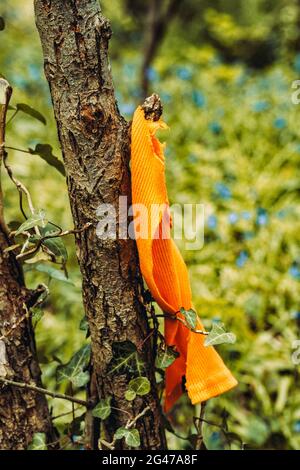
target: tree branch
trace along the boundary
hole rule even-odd
[[[87,401],[79,399],[76,398],[71,396],[56,392],[53,392],[43,388],[23,382],[18,382],[0,377],[0,381],[4,384],[24,389],[34,391],[41,394],[49,396],[53,398],[56,398],[66,400],[75,403],[79,404],[88,408],[92,404]]]

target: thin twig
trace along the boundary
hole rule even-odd
[[[31,256],[37,252],[45,240],[62,237],[73,234],[77,234],[82,232],[88,229],[92,224],[91,221],[90,223],[86,223],[82,228],[78,229],[68,230],[63,232],[63,231],[56,233],[44,236],[38,239],[37,243],[36,244],[33,249],[26,251],[28,252],[22,252],[18,255],[16,257],[17,259],[21,259],[28,256]],[[15,231],[14,233],[13,231],[10,236],[14,236]]]
[[[47,395],[53,398],[63,399],[71,402],[79,404],[86,407],[90,407],[91,405],[88,401],[82,400],[71,396],[56,392],[53,392],[43,388],[26,383],[13,381],[14,380],[6,379],[0,376],[0,382],[4,383],[4,384],[13,386],[27,390],[31,390],[41,394]]]
[[[18,148],[10,146],[5,145],[5,148],[8,149],[21,152],[24,153],[31,154],[33,153],[28,150]]]
[[[132,421],[127,422],[127,424],[125,426],[126,429],[129,429],[133,427],[139,419],[145,415],[150,409],[150,406],[146,406]]]
[[[195,333],[205,335],[206,337],[210,333],[203,330],[198,330],[191,327],[181,318],[177,315],[163,314],[159,314],[155,316],[158,318],[167,318],[171,320],[177,320],[179,321],[191,331]],[[176,314],[178,313],[180,312],[176,312]]]
[[[125,430],[126,428],[127,430],[133,427],[139,419],[145,415],[150,409],[150,406],[146,406],[142,411],[131,420],[128,420],[125,426]],[[99,441],[99,448],[102,448],[102,444],[103,445],[109,449],[111,450],[115,450],[115,445],[117,440],[114,436],[114,438],[111,442],[107,442],[106,440],[100,438]]]
[[[11,123],[10,122],[14,119],[17,114],[19,110],[17,108],[14,113],[12,115],[7,122],[7,125]]]
[[[0,172],[1,170],[1,163],[5,160],[6,152],[4,147],[5,145],[5,136],[6,122],[6,118],[8,107],[12,92],[12,88],[8,82],[8,81],[3,78],[0,78]],[[1,173],[0,176],[0,226],[5,234],[9,232],[4,219],[3,195],[2,191],[1,178]]]

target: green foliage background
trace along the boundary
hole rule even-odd
[[[171,130],[160,137],[167,142],[167,173],[171,203],[205,203],[206,222],[204,247],[197,251],[182,251],[189,266],[196,308],[208,329],[213,321],[222,320],[237,337],[236,343],[218,348],[239,381],[239,386],[231,392],[209,402],[205,418],[213,423],[204,427],[206,445],[209,449],[240,448],[236,437],[220,430],[219,424],[235,434],[250,448],[300,449],[300,417],[299,366],[293,364],[294,341],[299,338],[300,312],[300,257],[299,244],[300,222],[300,141],[298,122],[299,108],[291,103],[292,83],[300,74],[299,36],[300,2],[279,0],[217,1],[211,9],[210,2],[186,0],[179,18],[171,24],[154,64],[149,70],[151,90],[159,93],[165,106],[164,116]],[[20,112],[8,127],[7,146],[26,149],[40,143],[51,143],[55,155],[61,158],[48,88],[42,70],[42,54],[34,22],[32,2],[2,0],[0,10],[7,26],[0,34],[0,71],[14,87],[12,104],[24,102],[40,111],[47,118],[47,126]],[[44,306],[44,315],[36,328],[39,355],[42,364],[44,385],[52,389],[70,393],[69,385],[56,382],[55,371],[61,360],[64,364],[85,342],[85,332],[78,328],[83,313],[80,276],[76,261],[74,243],[71,235],[65,240],[69,255],[67,266],[72,285],[49,278],[46,274],[29,271],[26,275],[28,285],[33,288],[40,282],[50,284],[50,296]],[[111,57],[120,112],[129,120],[140,96],[139,77],[143,50],[142,46],[145,2],[102,1],[104,14],[111,19],[114,34],[111,45]],[[15,174],[30,190],[36,208],[45,210],[49,220],[65,229],[73,229],[64,177],[37,156],[9,150],[9,162]],[[186,436],[195,432],[192,419],[194,411],[184,396],[169,417],[178,434]],[[4,174],[6,220],[22,222],[16,189]],[[58,400],[50,400],[54,416],[71,411],[71,404]],[[80,433],[69,429],[70,418],[66,416],[54,421],[66,436]],[[190,443],[168,432],[170,448],[188,448]],[[77,446],[66,438],[66,448]],[[262,67],[257,57],[263,57],[266,67]],[[81,388],[76,394],[85,397]]]

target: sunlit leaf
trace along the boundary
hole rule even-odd
[[[216,322],[212,324],[212,328],[205,340],[204,343],[205,346],[210,346],[214,345],[225,344],[234,343],[236,340],[236,336],[232,333],[226,332],[223,324],[217,323]]]
[[[30,217],[23,223],[21,225],[16,232],[15,235],[16,236],[22,233],[23,232],[27,231],[36,226],[43,227],[45,227],[47,223],[48,222],[46,218],[45,211],[41,210],[39,210],[34,214]]]
[[[83,370],[88,366],[91,352],[90,344],[84,346],[78,351],[74,354],[70,361],[65,365],[58,366],[56,371],[57,377],[57,382],[59,383],[65,380],[72,382],[74,386],[78,387],[82,387],[88,382],[89,378],[88,372]]]
[[[99,418],[103,420],[107,419],[110,415],[111,413],[111,403],[112,397],[110,396],[106,398],[99,401],[99,402],[94,408],[92,412],[92,415],[97,418]]]
[[[44,310],[38,307],[34,307],[30,309],[32,321],[33,323],[34,328],[37,324],[42,318],[44,314]]]
[[[184,308],[180,308],[180,313],[184,316],[187,323],[190,328],[195,329],[197,328],[197,314],[193,309],[185,310]]]
[[[150,392],[151,386],[150,381],[145,377],[139,377],[132,379],[129,383],[128,388],[129,390],[134,392],[138,395],[142,396],[147,394]]]
[[[46,439],[46,435],[47,434],[38,432],[33,435],[33,438],[30,444],[29,445],[27,450],[36,450],[40,451],[43,450],[47,450]]]
[[[123,427],[122,427],[118,429],[117,430],[114,436],[116,440],[124,438],[126,443],[129,447],[139,447],[140,445],[140,438],[139,431],[136,429],[127,429]]]
[[[136,397],[136,392],[132,390],[127,390],[125,393],[125,399],[128,401],[133,401]]]

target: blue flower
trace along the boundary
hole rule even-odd
[[[157,72],[153,67],[149,67],[146,72],[147,78],[151,81],[155,81],[159,79],[159,76]]]
[[[294,432],[299,433],[300,433],[300,420],[299,420],[294,423],[294,427],[292,428],[294,428]]]
[[[29,74],[32,80],[39,80],[41,77],[41,75],[39,67],[35,64],[29,64],[28,66]]]
[[[286,119],[281,117],[279,117],[275,119],[274,118],[273,125],[276,129],[282,129],[286,127],[287,123]]]
[[[247,211],[243,211],[241,214],[241,217],[245,220],[250,220],[251,218],[251,212]]]
[[[125,63],[123,67],[123,72],[125,77],[129,79],[134,79],[136,75],[136,68],[133,64],[129,63]]]
[[[291,318],[296,320],[300,320],[300,311],[295,311],[291,312]]]
[[[222,126],[216,121],[214,121],[208,124],[210,125],[208,126],[211,131],[212,132],[217,135],[221,133],[222,131]]]
[[[270,106],[268,102],[264,100],[260,101],[257,101],[252,107],[253,111],[256,112],[262,112],[268,110]]]
[[[268,215],[267,211],[263,208],[258,208],[257,211],[256,224],[262,226],[267,224],[268,222]]]
[[[216,216],[212,214],[211,216],[210,214],[207,220],[207,224],[208,228],[213,230],[214,229],[217,227],[217,218]]]
[[[178,67],[176,71],[177,76],[181,79],[184,80],[188,80],[192,78],[192,74],[191,70],[185,67]]]
[[[226,200],[230,199],[232,195],[230,189],[224,183],[220,182],[219,182],[215,184],[215,191],[218,197],[219,197]]]
[[[171,95],[168,93],[164,92],[163,91],[160,95],[161,98],[163,103],[170,103],[171,99]]]
[[[197,90],[193,90],[192,95],[192,99],[194,103],[198,108],[202,108],[204,107],[206,103],[206,99],[204,95],[201,91]]]
[[[236,260],[236,265],[241,268],[244,266],[249,257],[249,256],[247,252],[248,251],[242,250],[239,254]]]
[[[289,274],[295,279],[298,280],[300,280],[300,271],[299,266],[297,262],[293,262],[289,270]]]
[[[239,220],[239,218],[238,214],[233,212],[234,213],[230,213],[228,217],[229,223],[233,225]]]

